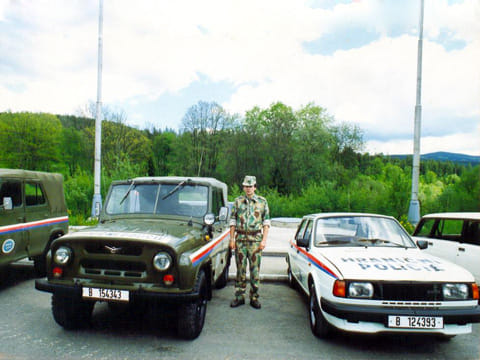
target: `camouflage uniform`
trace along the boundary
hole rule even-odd
[[[250,199],[247,196],[243,195],[236,198],[233,205],[230,226],[235,226],[236,236],[236,249],[235,253],[237,272],[235,287],[235,298],[239,300],[244,299],[246,288],[246,277],[247,259],[249,263],[250,279],[250,300],[257,300],[259,296],[258,292],[260,280],[259,276],[261,260],[261,251],[259,247],[262,237],[262,230],[264,226],[270,226],[270,217],[268,204],[265,198],[254,194]]]

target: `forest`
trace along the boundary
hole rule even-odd
[[[411,192],[411,157],[401,159],[388,157],[381,154],[373,155],[364,152],[363,132],[359,127],[344,123],[339,123],[322,107],[310,103],[296,110],[278,101],[265,108],[254,107],[242,116],[228,113],[218,103],[201,101],[189,108],[182,119],[178,130],[157,128],[143,129],[128,126],[125,114],[104,109],[102,122],[101,179],[102,198],[104,199],[111,181],[139,176],[213,176],[229,185],[229,201],[241,193],[241,182],[245,174],[257,176],[258,193],[268,199],[272,217],[297,217],[308,213],[334,211],[370,212],[395,216],[408,229],[412,227],[406,221]],[[91,212],[93,189],[95,122],[92,111],[86,111],[81,116],[20,112],[0,112],[0,167],[63,173],[65,185],[65,195],[72,225],[87,223]],[[445,211],[480,211],[480,166],[442,161],[427,160],[421,162],[420,189],[421,214]]]

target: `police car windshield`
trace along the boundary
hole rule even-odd
[[[193,217],[202,217],[207,213],[208,197],[208,187],[200,185],[172,184],[146,184],[136,183],[133,187],[128,184],[121,184],[112,186],[110,195],[105,206],[106,212],[111,215],[144,214],[175,215]]]
[[[328,246],[376,246],[399,247],[416,247],[414,243],[404,229],[394,220],[387,218],[368,216],[338,216],[340,217],[322,218],[318,219],[315,226],[315,232],[314,245],[319,247]]]

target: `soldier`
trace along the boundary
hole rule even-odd
[[[255,194],[256,186],[256,176],[245,176],[243,183],[242,183],[245,194],[235,199],[232,210],[232,214],[230,224],[230,248],[235,250],[235,257],[237,269],[235,288],[235,297],[229,306],[236,307],[245,304],[246,277],[247,259],[249,263],[250,279],[250,305],[256,309],[261,309],[261,304],[258,300],[259,279],[261,258],[262,251],[265,247],[270,225],[270,215],[267,200],[264,198]]]

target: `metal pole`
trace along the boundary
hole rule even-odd
[[[413,157],[412,180],[412,188],[411,199],[408,214],[408,221],[415,226],[419,221],[420,217],[420,206],[418,198],[419,186],[420,158],[421,119],[421,93],[422,71],[422,60],[423,38],[423,28],[424,6],[424,0],[421,0],[420,7],[420,16],[419,31],[418,48],[417,71],[416,105],[415,108],[414,135],[414,150]]]
[[[102,206],[101,187],[100,183],[101,175],[101,109],[102,105],[101,101],[102,79],[102,63],[103,41],[103,0],[99,0],[99,7],[98,50],[98,60],[97,83],[97,96],[96,109],[95,132],[94,178],[94,191],[92,207],[91,216],[95,218],[99,216]]]

